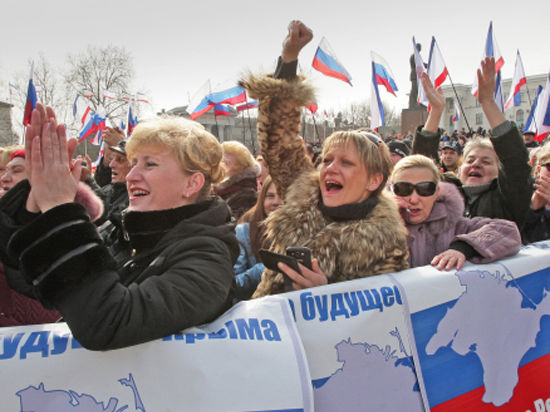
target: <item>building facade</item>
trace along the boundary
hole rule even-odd
[[[463,129],[468,130],[468,126],[475,131],[480,128],[488,130],[490,128],[488,122],[476,97],[471,94],[472,85],[455,84],[454,88],[461,101],[462,109],[460,112],[460,118],[458,122],[452,122],[455,115],[455,105],[456,97],[452,86],[448,85],[442,87],[441,90],[446,99],[446,107],[439,126],[449,132]],[[531,109],[531,105],[536,95],[537,87],[546,85],[547,76],[546,74],[527,76],[527,84],[521,87],[521,105],[511,107],[504,112],[506,118],[519,126],[523,126],[527,119]],[[503,79],[503,85],[504,99],[507,100],[510,90],[512,79]]]

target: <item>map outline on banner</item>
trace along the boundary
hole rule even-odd
[[[506,264],[499,262],[493,266],[501,267],[501,271],[492,272],[483,270],[484,265],[479,265],[469,268],[465,268],[452,274],[458,278],[465,289],[457,298],[415,313],[410,312],[406,292],[402,291],[405,308],[410,313],[409,320],[410,333],[414,360],[417,365],[417,376],[426,408],[442,405],[446,402],[465,395],[470,401],[482,395],[485,404],[497,407],[515,401],[514,391],[519,384],[519,377],[515,379],[521,368],[549,354],[550,350],[543,342],[536,343],[538,339],[550,333],[543,325],[548,324],[547,315],[550,315],[550,285],[544,281],[548,282],[550,267],[526,273],[519,278],[514,277]],[[516,310],[516,316],[524,315],[535,307],[540,308],[538,314],[534,312],[536,327],[531,335],[532,345],[526,347],[518,356],[517,366],[511,376],[506,375],[502,379],[500,363],[497,374],[501,375],[495,379],[495,373],[489,376],[484,375],[492,365],[485,354],[480,357],[478,345],[480,341],[474,342],[466,349],[460,346],[458,351],[453,346],[457,340],[464,339],[465,332],[458,326],[453,334],[448,329],[446,338],[436,341],[428,351],[427,346],[438,334],[445,320],[456,326],[456,319],[450,319],[456,312],[457,305],[468,292],[468,283],[459,276],[471,276],[474,280],[477,273],[478,278],[498,283],[501,288],[496,293],[506,293],[516,299],[515,303],[519,303],[519,307],[511,306],[508,310]],[[443,356],[446,361],[447,370],[451,370],[448,356],[456,356],[463,366],[461,374],[465,369],[468,375],[461,377],[465,388],[469,384],[468,391],[457,387],[454,397],[450,395],[442,401],[433,386],[436,381],[446,388],[453,387],[456,382],[451,383],[442,376],[437,379],[430,377],[434,376],[433,364],[427,362]],[[425,315],[430,311],[435,320],[435,329],[426,342],[424,334],[428,335],[428,324]],[[526,291],[522,283],[532,282],[540,282]],[[419,331],[415,324],[422,324],[426,331]],[[541,294],[536,299],[531,296],[534,290]],[[503,316],[503,322],[511,323],[510,317]],[[431,380],[426,381],[425,373]],[[494,334],[489,334],[490,338],[495,338]],[[499,387],[503,380],[504,388]],[[509,302],[509,296],[504,302]],[[489,357],[494,355],[489,353]]]

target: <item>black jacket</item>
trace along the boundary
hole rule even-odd
[[[525,225],[523,228],[522,234],[523,240],[525,244],[550,239],[550,210],[546,210],[544,207],[537,210],[530,209],[528,215]]]
[[[60,311],[75,337],[84,347],[97,350],[120,348],[167,336],[189,327],[211,321],[230,306],[233,276],[232,267],[239,252],[229,209],[222,200],[216,197],[204,202],[164,211],[142,212],[128,212],[123,216],[124,227],[128,237],[127,259],[115,262],[108,248],[104,246],[96,227],[90,221],[84,208],[75,202],[58,206],[41,215],[14,234],[10,239],[8,250],[11,258],[19,258],[21,272],[28,282],[34,284],[38,297],[46,307],[53,307]]]
[[[532,190],[530,182],[530,173],[531,169],[528,163],[528,153],[521,135],[516,127],[512,126],[507,132],[500,136],[490,138],[500,163],[498,178],[493,180],[488,189],[477,198],[472,204],[468,205],[467,194],[461,187],[461,192],[465,199],[466,208],[464,215],[468,217],[475,217],[479,216],[504,219],[514,221],[521,230],[525,222],[530,205]],[[426,155],[438,161],[437,151],[440,135],[439,133],[432,136],[424,135],[419,127],[413,142],[413,153]]]

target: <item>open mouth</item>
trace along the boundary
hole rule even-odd
[[[343,185],[335,181],[330,180],[326,180],[325,183],[326,192],[329,193],[334,193],[339,191],[343,189]]]
[[[482,176],[479,172],[475,171],[473,171],[469,173],[468,176],[469,177],[481,178]]]
[[[141,189],[135,189],[131,190],[131,196],[135,198],[137,197],[141,197],[146,196],[150,193],[149,192]]]

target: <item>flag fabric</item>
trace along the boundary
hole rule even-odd
[[[381,126],[385,125],[384,112],[383,106],[380,97],[378,88],[378,84],[375,63],[373,59],[372,64],[372,71],[371,94],[371,101],[370,105],[371,111],[371,122],[370,127],[375,130]]]
[[[452,119],[452,122],[458,122],[460,119],[460,114],[458,105],[456,100],[455,99],[454,104],[455,114]]]
[[[504,112],[504,98],[502,80],[502,73],[503,72],[499,71],[496,76],[496,87],[494,97],[494,99],[497,104],[497,105],[502,112]]]
[[[111,100],[115,100],[117,99],[116,94],[115,92],[107,89],[103,89],[103,95],[105,99]]]
[[[439,88],[445,81],[448,76],[448,71],[441,52],[437,43],[435,37],[432,37],[429,56],[427,73],[435,88]]]
[[[497,43],[496,40],[493,29],[492,21],[491,20],[487,36],[483,55],[482,59],[485,59],[487,57],[494,57],[495,61],[495,69],[497,73],[497,86],[495,92],[495,100],[498,106],[500,100],[502,100],[501,111],[504,106],[504,101],[498,95],[502,96],[502,90],[501,79],[498,75],[501,69],[504,64],[504,60]],[[472,89],[472,94],[477,97],[478,91],[478,85],[477,74],[474,78]]]
[[[33,81],[32,74],[31,76],[28,85],[26,102],[24,110],[23,125],[26,126],[30,124],[32,111],[36,108],[37,100],[36,90]]]
[[[95,139],[98,140],[101,136],[97,137],[98,132],[105,130],[106,124],[106,116],[104,108],[101,106],[99,106],[95,113],[91,113],[87,122],[82,129],[79,135],[79,142],[90,137],[91,136],[96,135]]]
[[[246,91],[242,87],[237,85],[233,87],[219,91],[210,93],[208,96],[208,102],[213,105],[220,104],[229,104],[233,105],[246,102]]]
[[[9,83],[9,92],[10,96],[12,96],[14,91],[17,92],[19,92],[19,88],[14,84],[10,82]]]
[[[542,91],[543,91],[543,87],[542,86],[538,86],[537,92],[534,100],[527,120],[522,130],[523,132],[530,131],[535,133],[536,135],[536,126],[534,120],[534,115],[536,111],[537,106],[539,97]]]
[[[136,99],[138,102],[149,103],[149,99],[148,98],[144,93],[138,92],[137,91],[136,98]]]
[[[518,49],[517,51],[516,60],[514,74],[512,81],[510,92],[509,96],[504,106],[504,109],[507,109],[513,106],[520,106],[521,102],[520,90],[522,86],[526,84],[526,77],[522,60]]]
[[[97,159],[93,162],[92,163],[92,168],[95,169],[99,164],[99,163],[104,155],[105,151],[105,141],[102,139],[98,155]]]
[[[257,108],[259,103],[258,100],[253,100],[237,106],[236,105],[236,110],[239,112],[246,110]]]
[[[429,108],[429,102],[423,88],[421,80],[423,74],[426,73],[425,65],[420,55],[414,35],[412,39],[413,43],[413,48],[417,79],[418,91],[417,98],[417,102]]]
[[[214,106],[209,102],[208,97],[211,92],[211,87],[210,80],[207,80],[198,90],[190,101],[189,105],[187,110],[192,120],[195,120],[210,110]]]
[[[94,97],[94,93],[91,91],[87,89],[83,89],[80,94],[84,97],[87,98],[92,98]]]
[[[376,84],[385,86],[386,90],[390,93],[392,93],[395,97],[395,93],[398,89],[395,82],[394,78],[395,78],[389,66],[385,60],[381,56],[376,53],[371,51],[372,66],[373,74],[373,80]]]
[[[128,127],[126,133],[127,137],[130,137],[135,127],[138,123],[139,122],[137,117],[138,116],[133,113],[132,106],[132,101],[130,100],[129,104],[128,113],[128,117],[127,121]],[[123,130],[125,129],[120,129]]]
[[[535,140],[541,143],[550,131],[550,73],[547,78],[546,84],[544,88],[541,92],[538,99],[538,103],[535,112],[534,116],[534,120],[536,128]]]
[[[91,112],[91,109],[81,94],[79,94],[78,92],[73,104],[73,116],[75,120],[79,121],[82,126],[89,120],[89,116]]]
[[[232,114],[230,109],[227,105],[221,104],[217,104],[215,105],[214,106],[214,112],[216,116],[231,116]]]
[[[325,37],[323,37],[316,51],[312,64],[313,68],[327,76],[336,78],[348,83],[352,87],[351,76],[346,70],[343,65],[339,62]]]
[[[315,114],[317,112],[318,108],[318,107],[317,103],[313,102],[306,106],[312,114]]]

